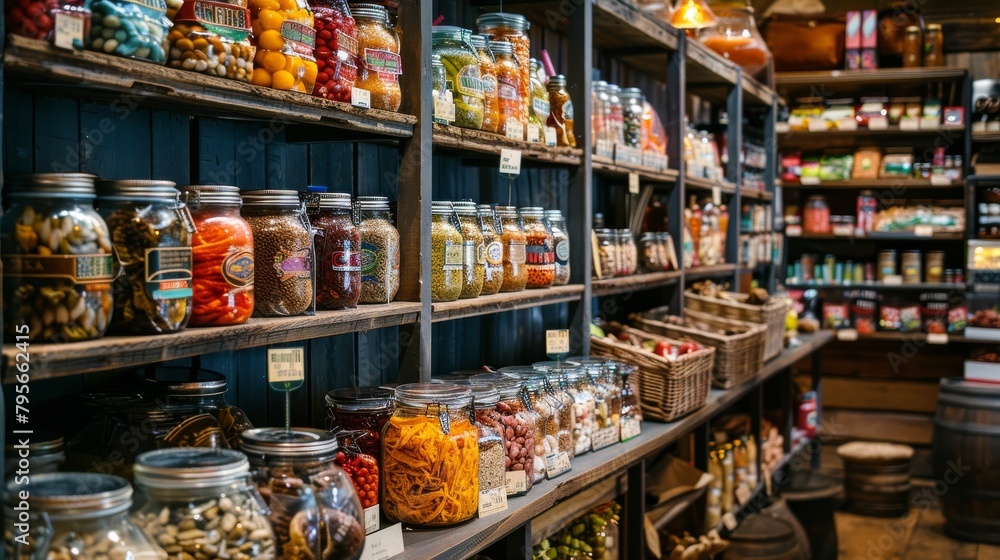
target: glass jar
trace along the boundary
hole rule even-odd
[[[125,479],[112,475],[88,473],[36,473],[32,471],[29,484],[19,484],[13,479],[7,484],[6,525],[6,557],[15,560],[79,558],[130,558],[136,560],[156,560],[158,551],[138,528],[129,521],[129,509],[132,505],[133,489]],[[24,532],[22,527],[31,527],[30,531]]]
[[[384,6],[369,3],[359,4],[351,3],[350,8],[355,19],[358,43],[359,63],[358,77],[354,87],[370,91],[371,108],[398,111],[401,101],[401,92],[398,78],[402,73],[399,38],[394,28],[390,25],[388,12]]]
[[[649,271],[666,270],[664,258],[666,256],[661,250],[657,233],[653,232],[645,232],[640,235],[639,247],[643,267]]]
[[[571,424],[563,425],[561,421],[561,412],[562,402],[557,396],[546,374],[529,366],[530,373],[523,371],[520,375],[525,382],[531,399],[533,409],[537,414],[537,433],[535,439],[536,462],[541,465],[535,467],[545,474],[545,457],[563,452],[571,454],[572,442]]]
[[[524,103],[520,87],[521,71],[514,53],[514,48],[512,44],[505,41],[490,41],[489,46],[495,57],[496,69],[498,114],[497,134],[507,135],[507,122],[518,122],[525,125],[527,115],[524,111]]]
[[[617,237],[619,245],[620,267],[620,276],[627,276],[635,273],[638,266],[638,250],[636,246],[634,237],[629,229],[617,230]]]
[[[454,202],[455,211],[460,221],[463,240],[463,287],[460,298],[471,298],[478,297],[482,290],[485,278],[486,250],[476,204],[470,201]]]
[[[827,234],[831,232],[830,213],[829,207],[824,196],[814,195],[808,198],[803,214],[803,231],[812,234]]]
[[[544,128],[547,123],[551,113],[548,91],[543,81],[539,76],[541,69],[541,63],[535,59],[530,59],[530,73],[529,77],[530,81],[531,98],[528,119],[528,123]]]
[[[365,196],[356,198],[356,211],[358,215],[358,229],[361,239],[361,294],[359,299],[360,303],[390,303],[399,289],[399,234],[392,222],[387,197]]]
[[[550,210],[545,213],[548,228],[552,234],[553,239],[555,264],[553,285],[564,285],[568,284],[571,272],[569,263],[570,253],[570,249],[569,238],[565,219],[560,210]]]
[[[440,56],[436,54],[432,54],[431,62],[432,95],[434,103],[433,108],[433,122],[446,125],[449,124],[450,115],[445,114],[445,108],[439,105],[439,100],[445,100],[447,93],[447,85],[446,72]]]
[[[499,401],[497,407],[505,429],[505,465],[507,496],[520,496],[529,492],[535,481],[535,440],[537,433],[535,414],[531,407],[530,398],[521,379],[514,375],[503,373],[483,373],[470,378],[471,382],[487,384],[495,388],[499,394]]]
[[[595,230],[595,234],[598,242],[598,250],[599,278],[606,279],[615,277],[621,268],[619,246],[615,230],[603,228]]]
[[[550,109],[550,113],[547,120],[546,125],[556,130],[556,146],[576,148],[576,141],[574,127],[574,110],[572,101],[566,88],[566,78],[562,75],[557,75],[549,78],[547,85]]]
[[[383,430],[383,454],[384,478],[382,504],[386,516],[391,520],[417,526],[442,526],[453,525],[470,519],[477,514],[479,496],[478,473],[479,457],[477,428],[470,420],[472,396],[469,389],[446,383],[401,384],[395,391],[397,408]],[[421,488],[419,495],[414,493],[413,488]]]
[[[311,225],[320,235],[315,239],[316,257],[318,268],[316,276],[317,290],[317,307],[321,309],[340,309],[356,307],[360,296],[361,274],[361,241],[360,234],[353,221],[351,195],[344,193],[318,193],[318,211],[311,219]]]
[[[620,97],[620,86],[613,84],[608,84],[607,88],[608,102],[607,108],[608,126],[608,134],[609,140],[612,145],[617,145],[624,144],[624,109],[622,101]]]
[[[941,24],[928,24],[923,39],[923,66],[927,67],[944,66],[943,45],[943,36]]]
[[[167,34],[172,22],[166,17],[167,6],[164,0],[152,0],[140,3],[123,0],[107,0],[109,1],[86,3],[92,11],[89,38],[87,48],[91,50],[129,58],[134,58],[162,65],[167,61],[167,51],[170,47]]]
[[[162,181],[129,180],[125,181],[97,181],[99,210],[108,227],[118,268],[113,285],[115,307],[110,327],[111,332],[122,334],[157,334],[177,332],[185,327],[191,315],[192,295],[192,253],[191,246],[194,223],[173,182]]]
[[[902,42],[902,59],[903,67],[921,67],[923,64],[923,41],[921,28],[915,25],[906,27]]]
[[[632,364],[618,363],[617,367],[622,380],[621,384],[622,392],[621,402],[622,404],[620,425],[622,441],[626,441],[639,434],[642,418],[642,413],[636,376],[638,368]]]
[[[496,229],[501,232],[501,242],[503,246],[503,256],[504,280],[500,292],[512,292],[524,290],[528,280],[528,271],[526,265],[526,245],[527,239],[515,206],[501,206],[496,208],[496,214],[500,222]]]
[[[113,303],[111,284],[113,278],[112,247],[107,225],[93,207],[94,194],[94,176],[80,173],[62,174],[22,175],[8,180],[6,186],[8,209],[0,219],[0,251],[3,261],[4,332],[8,341],[13,342],[16,334],[29,337],[18,340],[32,343],[81,341],[102,337],[112,317]]]
[[[481,495],[493,491],[506,493],[505,470],[505,429],[498,411],[499,392],[490,386],[465,379],[453,383],[470,389],[472,393],[476,427],[478,431],[479,461],[479,491]]]
[[[249,319],[254,309],[254,241],[250,226],[240,215],[241,200],[239,188],[231,186],[195,186],[184,187],[184,198],[190,210],[196,230],[192,238],[193,303],[189,326],[221,326],[241,324]]]
[[[167,36],[170,46],[168,52],[168,65],[173,68],[194,71],[212,76],[233,79],[243,82],[250,82],[252,76],[255,50],[251,43],[251,20],[246,0],[237,0],[213,5],[211,11],[204,10],[202,4],[196,0],[168,0],[167,5],[168,15],[173,24]],[[172,6],[178,6],[178,10],[172,10]]]
[[[546,390],[550,392],[559,404],[557,411],[560,430],[558,437],[559,450],[567,452],[570,458],[574,458],[576,451],[574,436],[574,431],[576,423],[574,404],[574,397],[569,393],[567,380],[564,371],[567,366],[563,364],[553,366],[536,364],[531,367],[545,374],[548,382]]]
[[[21,451],[26,449],[29,471],[32,475],[58,472],[60,468],[66,461],[66,454],[63,436],[52,432],[34,431],[27,446],[21,446],[19,442],[15,440],[8,441],[6,447],[4,478],[6,480],[14,477],[16,472],[19,468],[19,456]]]
[[[361,450],[357,443],[358,439],[368,436],[366,430],[350,431],[344,430],[335,434],[338,444],[337,452],[334,457],[335,464],[342,469],[351,480],[361,505],[364,510],[364,517],[366,533],[370,533],[379,529],[379,512],[378,505],[381,473],[379,467],[379,459]]]
[[[482,130],[498,133],[499,119],[498,85],[497,78],[497,64],[493,53],[489,47],[488,39],[485,35],[473,34],[471,38],[471,42],[478,55],[480,74],[483,83],[484,99],[484,113]]]
[[[313,95],[335,101],[350,103],[352,98],[352,90],[357,77],[358,44],[355,20],[345,0],[311,0],[310,4],[314,14],[316,37],[314,54],[318,71]]]
[[[502,228],[497,229],[497,221],[493,207],[483,204],[478,206],[478,212],[480,227],[483,238],[485,265],[483,286],[480,295],[492,295],[499,292],[505,278],[504,265],[504,246],[500,239],[503,232]]]
[[[563,369],[567,385],[567,389],[574,400],[574,412],[575,422],[573,434],[576,456],[589,452],[592,446],[593,436],[596,429],[596,420],[595,413],[596,405],[595,390],[589,379],[585,370],[581,366]]]
[[[544,210],[540,207],[526,207],[519,210],[526,237],[526,248],[527,288],[545,288],[551,286],[554,280],[555,270],[555,259],[553,235],[546,225]]]
[[[432,27],[432,36],[433,52],[439,55],[446,70],[447,81],[451,84],[455,106],[455,119],[454,124],[460,127],[478,130],[482,128],[484,116],[484,88],[479,67],[479,57],[471,41],[471,31],[457,27],[440,25]]]
[[[256,47],[251,83],[284,91],[294,91],[309,94],[313,92],[319,68],[313,55],[316,48],[316,31],[314,27],[314,16],[306,0],[286,0],[277,3],[273,0],[249,0],[248,4]]]
[[[393,391],[377,388],[344,388],[330,391],[325,396],[326,409],[328,417],[328,429],[335,434],[344,431],[353,433],[352,442],[364,453],[377,459],[381,472],[382,444],[382,432],[394,410]]]
[[[621,91],[621,96],[623,107],[623,132],[624,142],[626,146],[639,149],[642,147],[641,143],[644,108],[643,104],[645,100],[640,88],[626,88]]]
[[[612,141],[610,135],[610,98],[608,94],[608,83],[604,81],[594,81],[592,87],[592,97],[593,107],[592,122],[593,140],[596,147],[607,150],[611,149]]]
[[[756,25],[752,8],[744,9],[724,9],[715,11],[717,25],[704,30],[701,40],[704,45],[741,67],[746,74],[754,76],[766,68],[771,56],[770,52]]]
[[[176,559],[187,556],[226,559],[275,558],[275,538],[260,496],[248,479],[249,464],[247,457],[238,451],[190,448],[151,450],[139,456],[134,467],[135,484],[145,497],[144,504],[133,512],[132,520],[145,534],[147,538],[162,547],[164,557],[168,548]]]
[[[522,103],[522,114],[527,116],[530,85],[530,41],[528,34],[530,24],[524,15],[509,13],[483,13],[476,19],[477,32],[484,35],[492,36],[494,41],[505,41],[513,45],[513,52],[520,71],[519,92]]]
[[[312,231],[297,192],[289,190],[259,190],[244,192],[243,197],[243,214],[251,228],[254,240],[255,261],[271,264],[255,271],[255,316],[292,316],[301,314],[314,307],[314,279],[312,265],[314,258],[314,248]]]
[[[461,232],[461,226],[450,202],[436,202],[432,202],[431,247],[431,289],[432,301],[453,301],[458,299],[464,287],[464,267],[463,238]]]
[[[269,521],[274,532],[278,553],[281,558],[308,560],[319,558],[359,558],[364,545],[365,535],[363,511],[352,481],[334,462],[338,446],[337,439],[326,431],[308,428],[259,428],[244,432],[241,437],[241,449],[249,458],[252,482],[270,509]],[[324,492],[336,501],[332,504],[318,498]]]

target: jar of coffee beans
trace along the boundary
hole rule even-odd
[[[364,303],[388,303],[392,301],[399,287],[399,234],[392,222],[388,199],[380,196],[357,197],[355,206],[361,242],[361,292],[359,302]]]

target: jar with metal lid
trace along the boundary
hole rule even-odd
[[[7,340],[32,343],[81,341],[99,338],[104,335],[113,314],[112,282],[115,271],[112,259],[112,244],[106,223],[94,209],[94,176],[81,173],[21,175],[10,179],[5,184],[8,209],[0,219],[0,253],[3,265],[4,332]]]
[[[569,263],[570,253],[570,245],[566,221],[560,210],[549,210],[545,213],[547,225],[552,234],[554,250],[554,276],[553,285],[564,285],[568,284],[571,272]]]
[[[611,229],[603,228],[595,230],[595,234],[598,245],[598,258],[597,263],[599,267],[598,274],[601,279],[606,279],[615,277],[622,268],[621,261],[621,252],[616,231]]]
[[[255,243],[255,261],[269,264],[255,271],[256,298],[254,314],[260,316],[295,316],[314,308],[314,278],[313,274],[314,244],[310,225],[297,191],[287,190],[259,190],[244,192],[243,197],[243,214],[251,228]]]
[[[547,381],[546,388],[559,404],[557,411],[559,426],[558,444],[559,450],[567,452],[571,459],[575,456],[576,450],[573,433],[576,423],[573,397],[568,390],[568,384],[565,374],[566,363],[561,363],[557,365],[533,365],[532,367],[546,375]]]
[[[471,30],[451,26],[436,25],[432,29],[432,52],[439,55],[445,68],[448,81],[451,85],[455,107],[455,119],[454,124],[460,127],[478,130],[482,128],[484,116],[484,88],[480,72],[478,53],[471,43]]]
[[[626,441],[639,434],[641,427],[640,425],[643,419],[639,393],[637,376],[638,368],[632,364],[618,363],[618,370],[622,380],[622,405],[620,427],[621,425],[621,441]]]
[[[819,234],[827,234],[831,232],[830,210],[825,197],[820,195],[813,195],[808,198],[803,213],[803,230],[806,233]]]
[[[555,272],[555,262],[554,241],[552,233],[546,225],[545,212],[541,207],[526,207],[519,210],[526,237],[526,248],[527,288],[545,288],[551,286],[554,280]]]
[[[619,246],[619,276],[627,276],[635,273],[638,266],[638,251],[634,237],[630,229],[621,229],[617,231],[617,239]]]
[[[902,39],[902,66],[908,68],[913,67],[921,67],[923,64],[923,41],[921,28],[918,26],[909,26],[905,28],[904,35]]]
[[[528,365],[519,375],[525,383],[530,396],[533,408],[537,414],[537,421],[535,442],[536,460],[536,469],[544,476],[547,466],[545,457],[562,452],[572,455],[572,424],[563,425],[561,421],[561,410],[563,405],[546,373]]]
[[[26,446],[21,446],[17,440],[9,439],[6,445],[6,454],[4,479],[11,479],[19,468],[19,458],[27,459],[31,476],[38,474],[59,472],[60,468],[66,461],[66,454],[63,436],[52,432],[34,431]],[[28,457],[21,457],[21,453],[26,453]]]
[[[390,303],[399,289],[399,233],[393,224],[387,197],[363,196],[356,199],[356,208],[358,227],[361,238],[361,294],[359,299],[360,303]]]
[[[586,371],[588,385],[594,398],[593,427],[595,434],[595,440],[592,446],[599,449],[597,433],[606,430],[616,430],[615,440],[617,440],[617,431],[620,412],[620,396],[618,402],[618,416],[612,417],[612,411],[614,395],[612,389],[606,381],[608,373],[607,363],[605,360],[578,356],[570,359],[578,364]]]
[[[942,24],[927,24],[923,39],[923,67],[944,66],[943,46],[944,45],[942,28]]]
[[[878,253],[877,276],[877,281],[882,282],[886,276],[892,276],[897,274],[897,258],[898,254],[896,250],[883,250]]]
[[[490,41],[489,47],[495,58],[498,116],[497,133],[507,135],[508,123],[516,122],[522,125],[526,124],[527,115],[525,112],[520,85],[522,73],[514,54],[514,48],[511,43],[504,41]]]
[[[368,3],[353,3],[349,5],[355,20],[358,44],[359,62],[358,77],[354,85],[370,92],[371,108],[393,111],[397,111],[401,103],[401,94],[399,77],[402,73],[399,36],[390,24],[388,11],[383,5]]]
[[[461,295],[464,284],[464,263],[463,238],[461,232],[461,225],[451,203],[434,201],[432,205],[431,240],[431,291],[432,301],[454,301]]]
[[[446,71],[439,54],[432,54],[431,61],[431,74],[432,96],[434,103],[432,108],[433,118],[433,122],[440,124],[449,124],[451,118],[450,114],[446,114],[444,107],[439,105],[439,100],[445,100],[447,93],[447,76]]]
[[[311,0],[310,5],[314,13],[314,24],[316,32],[316,43],[314,53],[318,70],[313,95],[331,100],[349,103],[352,97],[352,90],[357,77],[358,42],[357,38],[356,23],[346,0]]]
[[[496,228],[501,234],[501,242],[503,246],[503,256],[504,280],[500,292],[512,292],[524,290],[528,280],[528,272],[526,264],[526,236],[515,206],[501,206],[496,208],[496,214],[498,221]]]
[[[576,147],[576,141],[574,129],[574,110],[572,101],[566,88],[566,78],[562,75],[550,76],[547,86],[550,110],[546,125],[556,130],[556,145],[563,147]]]
[[[279,558],[310,560],[320,558],[359,558],[364,545],[365,535],[363,510],[352,481],[334,461],[338,447],[337,439],[326,431],[309,428],[259,428],[244,432],[241,436],[241,450],[248,456],[252,482],[268,505],[270,523],[274,533]],[[333,500],[321,500],[321,495]]]
[[[499,117],[498,89],[496,60],[489,46],[488,39],[485,35],[473,34],[471,38],[471,43],[478,55],[480,74],[483,83],[484,101],[484,114],[482,130],[498,133]]]
[[[136,560],[158,560],[158,551],[138,528],[129,521],[129,510],[132,505],[133,489],[125,479],[113,475],[89,473],[32,473],[28,483],[12,480],[6,485],[7,501],[5,509],[6,525],[6,554],[11,560],[100,559],[130,558]]]
[[[497,407],[500,392],[488,385],[477,383],[470,379],[452,382],[470,389],[472,393],[476,427],[479,435],[479,491],[481,495],[494,490],[506,494],[505,469],[505,429]]]
[[[488,384],[499,392],[499,400],[497,407],[505,429],[505,447],[506,453],[505,464],[507,496],[518,496],[526,494],[532,487],[535,481],[535,438],[538,437],[536,419],[536,414],[532,408],[530,398],[523,381],[516,375],[505,373],[484,373],[470,378],[472,382]]]
[[[196,230],[192,238],[193,297],[190,326],[221,326],[241,324],[247,321],[254,311],[254,240],[250,225],[239,215],[242,202],[239,189],[233,186],[192,185],[183,188],[184,199],[190,211]]]
[[[238,451],[225,449],[177,448],[151,451],[139,455],[133,468],[135,485],[145,498],[144,504],[133,512],[132,519],[150,541],[157,543],[166,557],[169,549],[172,558],[203,557],[209,560],[219,559],[242,560],[276,557],[275,536],[268,521],[266,509],[258,492],[248,480],[249,464],[247,457]]]
[[[362,452],[375,458],[381,465],[382,449],[381,440],[384,427],[394,410],[393,391],[379,388],[344,388],[330,391],[325,395],[325,406],[327,413],[327,429],[334,433],[345,431],[354,433],[353,442]]]
[[[917,284],[921,282],[923,277],[921,252],[918,250],[908,250],[903,252],[901,260],[901,265],[903,280],[903,284]]]
[[[214,6],[214,10],[206,10],[198,0],[168,0],[167,5],[167,15],[173,23],[166,36],[170,44],[168,52],[168,65],[172,68],[198,72],[211,76],[234,79],[245,83],[250,82],[253,68],[255,48],[251,43],[252,24],[246,0],[237,0]]]
[[[640,88],[626,88],[621,90],[621,99],[623,110],[623,136],[625,145],[634,148],[641,148],[641,140],[644,106],[643,108],[644,97]]]
[[[575,455],[579,456],[590,451],[592,446],[593,436],[596,429],[596,418],[595,414],[596,404],[595,389],[589,379],[586,371],[582,367],[564,368],[563,373],[566,378],[568,391],[574,400],[574,408],[575,422],[573,434],[575,449]]]
[[[311,219],[311,225],[319,234],[315,240],[317,267],[316,281],[317,287],[317,307],[321,309],[340,309],[356,307],[360,296],[361,274],[361,241],[360,234],[353,221],[351,195],[343,193],[318,193],[318,211]]]
[[[641,256],[641,261],[644,268],[649,271],[656,271],[663,270],[667,267],[664,260],[665,255],[660,249],[658,236],[656,232],[645,232],[641,234],[639,241],[639,249]]]
[[[478,470],[479,463],[478,432],[472,420],[472,394],[468,388],[446,383],[402,384],[395,389],[396,409],[383,430],[383,483],[382,506],[385,514],[391,520],[417,526],[447,526],[463,522],[475,516],[478,510],[479,497]]]
[[[476,19],[477,33],[491,36],[494,41],[504,41],[513,45],[513,53],[520,69],[519,95],[522,101],[522,114],[527,116],[530,85],[530,40],[527,33],[531,25],[525,16],[519,14],[500,12],[502,13],[483,13]]]
[[[539,127],[542,132],[547,123],[551,113],[548,91],[545,85],[539,76],[541,72],[541,63],[533,57],[530,61],[529,75],[531,96],[529,106],[528,123]],[[544,137],[540,139],[544,142]]]
[[[191,315],[192,299],[192,238],[194,222],[172,181],[126,180],[122,181],[100,181],[96,183],[99,211],[109,228],[117,270],[113,284],[115,308],[109,331],[120,334],[157,334],[177,332],[185,327]]]
[[[463,241],[463,286],[460,298],[469,298],[478,297],[482,290],[485,279],[486,249],[476,204],[470,201],[460,201],[453,204],[460,222]]]
[[[608,94],[608,83],[602,80],[593,82],[592,89],[592,94],[593,112],[592,117],[593,141],[596,147],[606,150],[611,150],[612,146],[612,139],[610,135],[610,98]]]
[[[480,229],[483,237],[484,277],[483,284],[480,295],[492,295],[499,292],[503,283],[505,275],[504,268],[504,246],[501,240],[503,229],[497,227],[497,220],[492,205],[481,204],[477,207]]]

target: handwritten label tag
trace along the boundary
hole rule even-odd
[[[800,177],[800,184],[806,186],[812,186],[819,185],[822,183],[818,177]]]
[[[511,176],[515,176],[519,175],[521,167],[521,150],[509,149],[505,148],[501,150],[500,167],[500,173]]]
[[[521,494],[527,492],[526,474],[525,471],[512,471],[505,473],[506,491],[507,496]]]
[[[899,124],[900,130],[907,131],[912,131],[919,130],[920,126],[920,119],[911,117],[904,117],[900,119]]]
[[[380,506],[377,504],[364,510],[364,517],[366,534],[374,533],[380,529]]]
[[[621,441],[624,442],[640,435],[641,433],[641,423],[634,417],[623,417],[621,420]]]
[[[837,126],[838,130],[845,131],[855,131],[858,127],[856,119],[849,117],[845,117],[837,121]]]
[[[620,442],[619,426],[612,426],[610,427],[601,429],[594,432],[592,440],[592,450],[595,451],[605,448]]]
[[[403,552],[404,548],[402,525],[398,523],[372,534],[366,536],[364,549],[361,556],[361,560],[386,560]]]
[[[267,351],[268,383],[284,383],[304,381],[305,377],[304,358],[304,348],[300,347],[292,348],[269,348]]]
[[[54,31],[53,44],[57,47],[72,50],[83,50],[85,19],[81,14],[58,12],[54,16]]]
[[[919,225],[914,227],[914,235],[917,237],[933,237],[934,233],[933,227],[929,225]]]
[[[727,530],[731,531],[735,530],[738,525],[736,517],[730,512],[727,513],[722,516],[722,522]]]
[[[538,143],[542,142],[541,134],[543,130],[537,125],[529,124],[527,128],[527,141],[530,143]]]
[[[868,130],[884,130],[888,129],[888,120],[886,116],[877,115],[869,117],[868,122]]]
[[[507,490],[503,487],[480,491],[478,516],[481,518],[496,513],[508,510]]]
[[[735,496],[737,500],[740,505],[744,505],[750,500],[752,493],[749,487],[742,485],[735,490]]]
[[[569,329],[555,329],[546,331],[546,355],[568,354],[570,350]]]
[[[836,331],[836,336],[837,340],[841,341],[852,342],[858,340],[858,333],[856,329],[840,329]]]
[[[947,345],[949,342],[949,335],[946,333],[928,333],[927,338],[928,344]]]
[[[631,172],[633,173],[629,173],[629,194],[639,194],[640,190],[640,182],[638,173]]]
[[[552,127],[545,127],[545,144],[549,147],[553,147],[557,146],[558,140],[558,134],[556,128]]]
[[[355,107],[367,109],[371,108],[370,95],[370,91],[361,88],[353,87],[351,97],[351,105]]]
[[[571,470],[570,458],[567,452],[560,452],[556,453],[551,453],[545,456],[545,461],[546,475],[548,479],[553,479]]]
[[[506,137],[513,140],[524,141],[525,135],[524,124],[516,120],[508,120],[506,123]]]

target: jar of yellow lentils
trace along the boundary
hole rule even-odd
[[[453,301],[458,299],[462,291],[464,283],[463,266],[463,237],[461,233],[461,226],[450,202],[444,201],[433,201],[432,206],[431,239],[431,291],[432,301]]]
[[[257,47],[251,83],[255,85],[266,86],[285,91],[294,91],[309,94],[313,91],[318,71],[313,54],[316,36],[313,13],[306,0],[248,0],[253,32]]]

